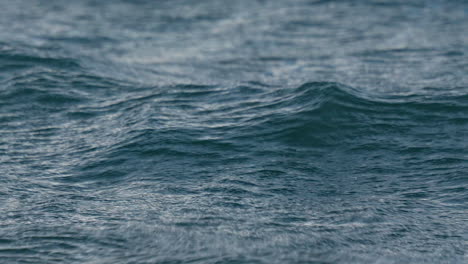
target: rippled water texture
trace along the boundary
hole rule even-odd
[[[178,0],[168,1],[76,1],[0,0],[0,263],[416,263],[466,263],[468,259],[468,5],[467,1],[259,1]]]

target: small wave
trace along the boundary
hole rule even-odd
[[[354,88],[336,83],[318,82],[304,84],[287,93],[284,97],[280,96],[271,104],[258,107],[271,114],[264,117],[262,122],[254,126],[253,130],[257,131],[259,136],[270,139],[281,139],[294,145],[313,146],[340,145],[370,135],[376,135],[390,132],[397,133],[403,133],[416,127],[432,127],[435,122],[444,123],[453,128],[458,124],[466,122],[465,112],[468,111],[468,106],[465,95],[444,96],[432,97],[413,95],[407,96],[390,96],[365,94]]]
[[[74,70],[82,68],[80,64],[76,59],[72,58],[63,57],[49,56],[40,51],[31,52],[31,47],[22,47],[25,45],[20,45],[20,47],[3,46],[3,48],[0,42],[0,68],[2,71],[7,73],[12,71],[25,70],[39,67],[57,70],[62,70],[67,69]]]

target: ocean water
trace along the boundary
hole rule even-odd
[[[78,1],[0,0],[0,263],[381,263],[468,263],[468,1],[392,1],[382,0],[342,1],[300,0],[282,1],[242,0]]]

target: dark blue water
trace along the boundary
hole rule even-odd
[[[468,255],[468,1],[324,1],[184,0],[162,1],[68,1],[2,0],[0,7],[0,263],[467,263]]]

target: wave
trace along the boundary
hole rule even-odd
[[[451,169],[466,161],[458,155],[468,146],[462,139],[468,123],[468,90],[464,87],[447,90],[441,88],[429,87],[410,93],[379,93],[335,82],[308,82],[298,86],[289,87],[258,82],[245,82],[235,85],[194,83],[163,85],[149,85],[93,72],[76,61],[23,56],[25,65],[32,68],[23,74],[8,74],[0,86],[0,110],[10,114],[0,117],[3,132],[16,133],[17,140],[53,127],[51,135],[39,140],[39,144],[56,143],[68,149],[67,158],[76,165],[58,178],[68,183],[123,182],[133,177],[139,178],[142,170],[150,171],[155,166],[151,162],[157,159],[159,169],[170,175],[172,180],[187,174],[181,171],[184,166],[202,174],[216,167],[208,175],[221,171],[225,165],[245,169],[253,159],[265,165],[252,170],[254,174],[269,175],[261,171],[284,171],[283,164],[273,167],[268,159],[288,156],[302,159],[305,155],[337,151],[354,155],[376,152],[384,152],[411,157],[416,154],[423,156],[411,162],[416,166],[430,165],[443,169]],[[304,168],[310,173],[318,168]],[[52,70],[63,66],[66,70]],[[291,191],[286,187],[279,192]]]
[[[338,145],[370,135],[408,132],[416,127],[429,129],[433,126],[443,123],[448,129],[467,124],[468,120],[464,114],[468,109],[467,94],[429,97],[422,95],[392,96],[366,94],[354,88],[337,83],[323,82],[311,82],[286,92],[281,90],[281,95],[274,99],[272,103],[254,107],[259,113],[251,119],[261,121],[251,127],[247,126],[244,130],[253,130],[257,135],[270,140],[281,139],[294,145],[313,146]],[[262,116],[261,110],[268,115]]]
[[[336,82],[309,82],[297,87],[281,87],[257,83],[249,83],[232,87],[217,85],[200,85],[138,86],[81,74],[79,78],[72,78],[67,82],[71,90],[27,90],[21,89],[1,95],[3,100],[14,101],[24,101],[48,107],[46,113],[52,111],[55,122],[65,124],[55,134],[69,137],[68,155],[77,165],[62,180],[81,183],[100,181],[110,184],[110,179],[125,182],[130,177],[138,177],[145,170],[151,171],[157,159],[157,166],[174,180],[184,175],[183,168],[190,167],[193,172],[207,172],[207,168],[213,169],[209,175],[228,166],[245,168],[254,159],[266,165],[255,169],[255,174],[264,171],[283,171],[282,164],[272,167],[269,160],[273,157],[291,156],[300,159],[314,151],[321,153],[336,151],[357,155],[384,152],[411,157],[417,153],[421,156],[414,164],[432,164],[437,161],[440,168],[457,166],[464,162],[464,158],[456,157],[468,146],[462,140],[468,121],[465,114],[468,110],[467,95],[462,93],[431,96],[424,94],[395,95],[375,94]],[[89,91],[94,91],[94,97],[89,96]],[[113,88],[111,97],[106,93]],[[305,168],[311,172],[315,168]]]

